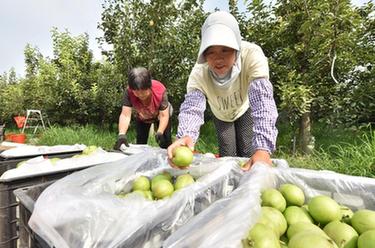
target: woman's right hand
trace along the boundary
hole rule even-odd
[[[194,150],[194,144],[193,139],[189,136],[185,136],[181,138],[176,140],[167,148],[168,160],[170,165],[175,168],[182,169],[182,168],[177,166],[172,163],[173,154],[173,150],[178,147],[181,146],[185,146],[189,147],[193,152]]]

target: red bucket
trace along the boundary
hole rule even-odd
[[[20,134],[16,134],[12,133],[14,134],[7,134],[5,137],[6,140],[17,143],[23,143],[21,144],[25,143],[26,139],[26,134],[22,133]]]

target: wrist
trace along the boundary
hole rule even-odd
[[[270,154],[268,151],[259,149],[260,150],[256,150],[255,152],[251,157],[252,163],[259,162],[264,162],[268,164],[272,165],[272,162]]]
[[[256,148],[254,153],[266,153],[270,155],[271,155],[271,153],[269,149],[265,148]]]
[[[124,133],[119,133],[118,136],[118,138],[126,138],[126,134]]]

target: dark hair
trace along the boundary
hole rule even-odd
[[[130,70],[128,76],[128,84],[130,89],[135,90],[142,90],[151,88],[151,75],[150,71],[143,67],[137,67]]]

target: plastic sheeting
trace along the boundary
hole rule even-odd
[[[307,203],[314,196],[323,194],[330,196],[339,203],[347,206],[354,210],[365,208],[375,210],[375,179],[351,176],[340,174],[330,171],[319,171],[303,169],[285,168],[272,168],[260,165],[253,167],[248,175],[243,177],[239,186],[231,195],[216,202],[199,214],[169,237],[163,244],[162,248],[169,248],[176,247],[183,248],[192,247],[196,248],[217,247],[242,247],[240,240],[247,236],[249,230],[256,222],[260,215],[260,208],[261,204],[260,193],[263,189],[270,188],[277,188],[284,183],[292,183],[302,188],[305,194]]]
[[[146,152],[133,155],[121,160],[89,168],[70,175],[56,182],[44,190],[36,202],[35,207],[28,225],[45,241],[51,246],[64,247],[160,247],[163,240],[194,216],[205,209],[214,202],[229,195],[238,185],[243,173],[239,167],[238,160],[231,158],[214,159],[195,154],[192,166],[186,170],[173,169],[168,165],[166,151],[156,148]],[[174,176],[188,172],[197,179],[195,183],[177,191],[170,198],[154,201],[149,201],[138,195],[132,194],[124,198],[119,198],[114,195],[121,192],[129,192],[133,180],[141,175],[151,177],[167,170]]]
[[[129,144],[129,146],[128,147],[123,144],[120,147],[120,149],[124,154],[131,155],[139,153],[145,152],[151,148],[152,147],[148,145],[138,144]]]
[[[261,209],[260,204],[260,195],[261,189],[274,185],[276,179],[270,166],[259,163],[253,165],[252,169],[242,178],[240,185],[231,195],[214,203],[208,208],[196,216],[189,222],[174,233],[163,243],[163,247],[192,247],[196,248],[217,247],[242,247],[241,240],[246,236],[249,229],[256,222],[257,218],[260,214]]]
[[[30,177],[38,176],[56,172],[60,172],[73,169],[83,168],[104,163],[118,160],[128,156],[121,153],[113,152],[108,152],[98,147],[95,151],[87,155],[81,155],[81,154],[68,158],[63,159],[55,158],[50,159],[40,156],[21,162],[22,163],[19,167],[12,169],[8,170],[1,175],[0,181],[11,181],[20,179]]]
[[[80,151],[85,150],[86,146],[82,144],[76,144],[74,145],[66,145],[44,146],[22,145],[21,145],[2,152],[0,156],[4,158],[14,158],[27,156],[31,156],[46,155],[54,153],[72,152],[76,151]],[[5,142],[2,143],[9,144],[9,142],[5,143]]]

